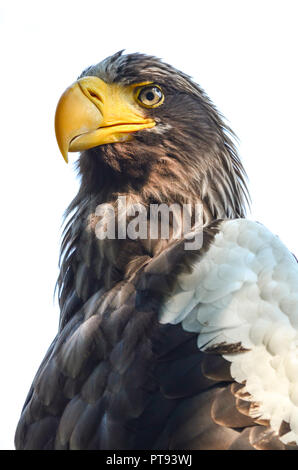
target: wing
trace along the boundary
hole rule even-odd
[[[69,310],[65,323],[51,346],[35,378],[23,410],[16,434],[16,448],[21,449],[275,449],[296,448],[290,444],[296,441],[295,366],[296,346],[295,310],[296,306],[297,266],[294,258],[273,235],[260,225],[243,220],[216,222],[204,231],[204,246],[199,252],[184,251],[183,240],[173,244],[127,279],[118,283],[110,290],[100,289],[85,300],[79,281],[68,287],[67,297],[71,300],[76,294],[81,299]],[[85,287],[89,278],[81,277]]]
[[[231,374],[235,381],[229,389],[225,388],[222,393],[229,394],[240,400],[240,411],[266,426],[256,428],[253,432],[268,443],[270,436],[285,444],[298,444],[298,268],[296,260],[281,242],[262,225],[245,219],[222,221],[209,249],[198,261],[194,262],[191,273],[182,273],[178,276],[175,290],[162,307],[160,318],[161,323],[180,324],[185,331],[197,333],[197,347],[200,352],[220,354],[222,358],[229,362]],[[229,419],[227,415],[222,421],[229,425]],[[255,434],[249,441],[256,440]]]

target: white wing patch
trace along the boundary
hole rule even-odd
[[[191,274],[181,274],[178,278],[178,286],[174,294],[163,307],[159,322],[176,324],[182,321],[182,326],[186,331],[198,332],[198,347],[203,351],[223,344],[234,345],[241,343],[246,352],[223,355],[231,364],[231,374],[238,383],[246,383],[246,389],[251,396],[251,400],[259,404],[254,417],[270,420],[272,429],[278,432],[282,421],[289,423],[291,430],[280,439],[285,443],[294,442],[298,443],[298,264],[294,257],[278,238],[262,225],[246,219],[238,219],[223,222],[210,248],[194,266]]]

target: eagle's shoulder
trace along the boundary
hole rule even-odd
[[[290,431],[282,436],[283,443],[298,442],[298,266],[295,258],[278,238],[262,225],[247,219],[223,220],[208,249],[199,258],[194,261],[190,272],[181,272],[177,278],[174,290],[164,303],[161,310],[159,319],[161,323],[181,324],[184,330],[198,333],[197,345],[200,351],[221,353],[231,364],[231,374],[236,381],[241,384],[245,383],[245,391],[255,405],[250,415],[263,420],[269,420],[273,431],[278,432],[283,423],[288,423]]]

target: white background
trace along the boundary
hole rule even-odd
[[[60,155],[56,144],[53,125],[55,108],[60,95],[69,84],[73,82],[84,68],[123,48],[130,52],[143,52],[158,56],[192,76],[206,91],[240,138],[239,149],[247,171],[253,204],[249,217],[262,222],[282,239],[292,252],[298,253],[297,222],[297,141],[298,77],[297,60],[298,38],[298,0],[228,0],[128,1],[118,0],[50,1],[10,0],[0,2],[1,86],[1,186],[1,310],[0,355],[1,360],[0,435],[0,449],[12,449],[14,432],[23,403],[36,370],[56,332],[59,312],[52,296],[58,271],[57,266],[63,212],[76,192],[78,185],[72,164],[67,166]],[[76,155],[70,154],[70,161],[74,162]]]

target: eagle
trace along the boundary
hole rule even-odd
[[[60,274],[57,282],[60,316],[58,331],[36,374],[22,410],[15,436],[15,449],[34,450],[156,450],[271,450],[298,449],[298,272],[296,259],[277,237],[261,224],[246,218],[246,208],[249,203],[246,174],[237,152],[234,134],[202,88],[187,75],[155,57],[139,53],[126,54],[121,51],[85,70],[62,95],[57,106],[55,124],[57,143],[66,162],[69,152],[80,152],[78,163],[81,187],[67,210],[60,255]]]

